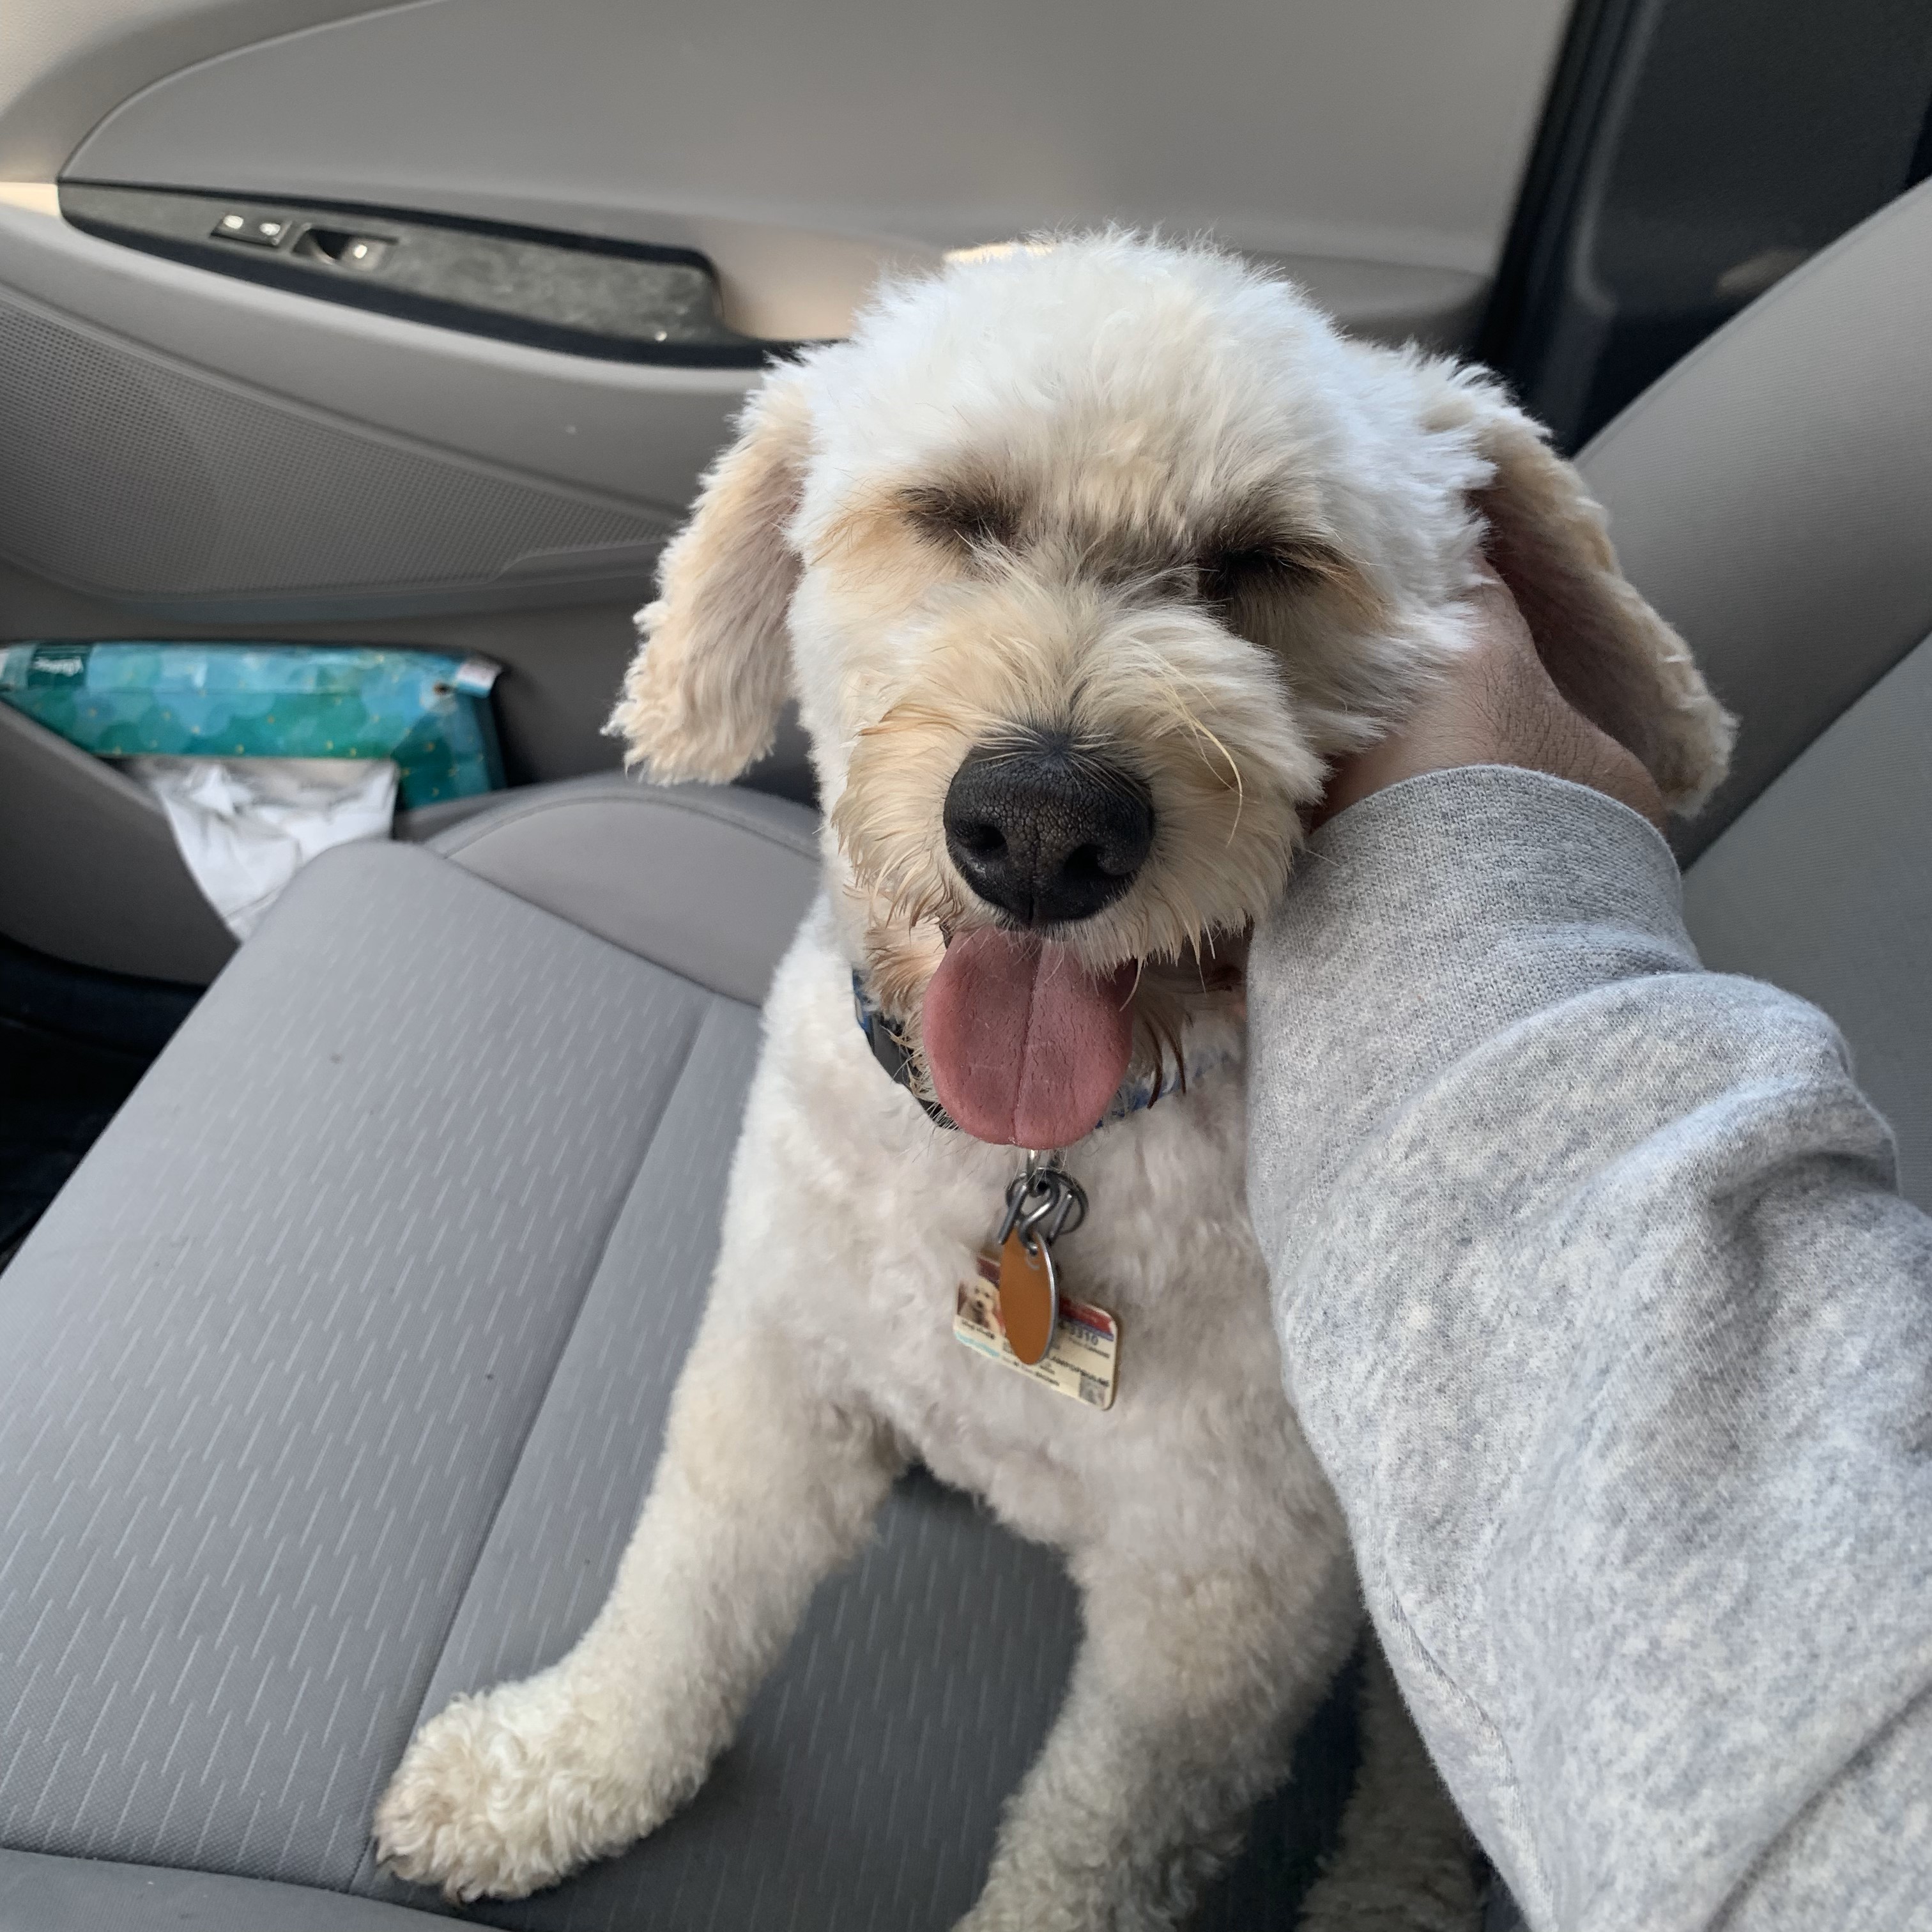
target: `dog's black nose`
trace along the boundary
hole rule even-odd
[[[1058,925],[1088,918],[1124,893],[1150,852],[1155,819],[1147,789],[1132,775],[1076,747],[1065,736],[1040,735],[1017,745],[976,748],[958,766],[949,788],[942,817],[950,857],[978,896],[1029,926]]]

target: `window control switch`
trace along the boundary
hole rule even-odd
[[[397,242],[392,236],[310,226],[302,235],[294,251],[297,256],[354,273],[370,274],[379,269]]]
[[[231,210],[223,213],[210,232],[213,238],[272,250],[283,247],[295,232],[296,224],[285,217],[244,210]]]

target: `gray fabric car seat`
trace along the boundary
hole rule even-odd
[[[514,796],[425,848],[350,849],[312,866],[220,977],[0,1281],[0,1932],[194,1924],[269,1932],[405,1932],[442,1908],[370,1870],[367,1816],[418,1715],[449,1695],[555,1656],[595,1610],[650,1474],[668,1391],[699,1308],[768,974],[813,887],[815,828],[802,809],[738,791],[653,793],[603,779]],[[1927,1154],[1927,646],[1931,622],[1931,191],[1921,190],[1780,286],[1609,429],[1586,458],[1635,578],[1688,632],[1747,725],[1740,766],[1686,891],[1712,962],[1783,978],[1840,1013],[1922,1188]],[[973,1896],[998,1809],[1048,1723],[1073,1637],[1072,1604],[1058,1566],[927,1481],[898,1491],[868,1554],[825,1589],[736,1745],[690,1810],[646,1844],[536,1899],[474,1915],[502,1926],[724,1932],[946,1925]],[[1284,1925],[1348,1776],[1338,1703],[1204,1924]],[[1022,1666],[988,1633],[1018,1622],[1039,1634]]]
[[[1680,837],[1688,922],[1707,965],[1772,980],[1822,1006],[1845,1032],[1861,1082],[1894,1129],[1903,1192],[1932,1210],[1932,182],[1899,199],[1791,276],[1680,364],[1597,436],[1578,463],[1603,502],[1628,574],[1692,643],[1716,688],[1742,720],[1732,777]]]
[[[600,1603],[650,1478],[669,1392],[700,1309],[766,984],[816,886],[816,824],[802,807],[740,790],[664,791],[600,778],[516,795],[437,842],[337,851],[309,868],[224,972],[0,1280],[0,1929],[200,1924],[304,1932],[424,1924],[440,1903],[373,1870],[368,1816],[416,1719],[455,1693],[530,1670],[566,1648]],[[975,1894],[998,1814],[1050,1723],[1076,1634],[1072,1592],[1054,1558],[1004,1534],[968,1500],[916,1479],[901,1485],[866,1558],[821,1592],[782,1666],[697,1802],[645,1846],[536,1899],[472,1915],[507,1927],[727,1931],[946,1926]],[[1340,1701],[1202,1923],[1286,1928],[1352,1774]]]

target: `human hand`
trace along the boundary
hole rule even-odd
[[[1376,745],[1338,764],[1316,818],[1318,824],[1402,779],[1435,770],[1477,764],[1512,765],[1538,770],[1599,790],[1626,804],[1662,830],[1666,811],[1656,784],[1633,754],[1576,711],[1561,694],[1538,656],[1528,626],[1502,579],[1490,572],[1471,601],[1475,615],[1473,641],[1406,722]]]

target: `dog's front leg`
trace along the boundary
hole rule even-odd
[[[608,1600],[585,1636],[562,1660],[527,1679],[454,1702],[418,1732],[375,1814],[379,1853],[389,1869],[460,1900],[525,1895],[650,1832],[693,1794],[794,1626],[815,1583],[856,1551],[902,1462],[887,1431],[871,1415],[826,1396],[781,1336],[735,1322],[715,1305],[680,1378],[654,1484]]]
[[[1294,1737],[1348,1654],[1359,1619],[1352,1568],[1339,1524],[1310,1533],[1292,1568],[1273,1563],[1208,1564],[1172,1550],[1112,1547],[1076,1561],[1084,1600],[1086,1634],[1063,1708],[1038,1760],[1010,1804],[985,1891],[958,1932],[1162,1932],[1184,1923],[1204,1886],[1234,1856],[1252,1805],[1283,1777]]]

